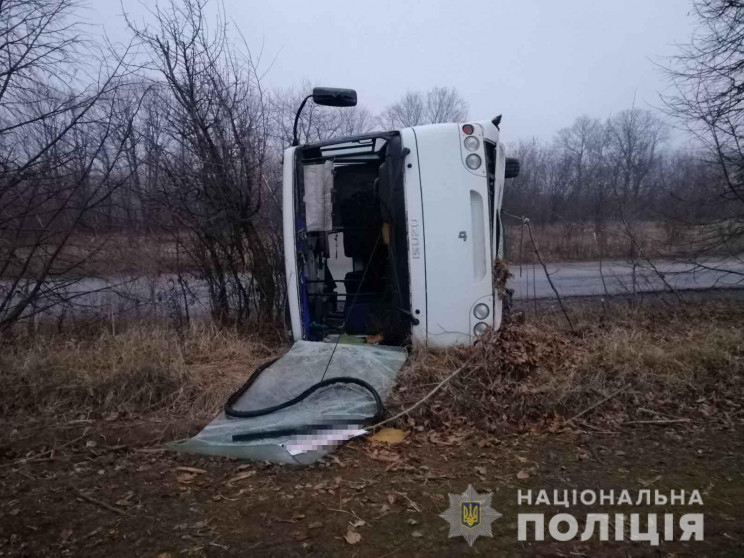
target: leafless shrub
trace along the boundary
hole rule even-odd
[[[267,158],[268,118],[266,103],[254,62],[249,53],[236,50],[229,41],[227,25],[220,19],[211,32],[204,15],[205,0],[186,0],[156,7],[151,15],[154,23],[141,25],[129,20],[130,30],[146,53],[145,67],[158,76],[151,83],[151,103],[157,115],[147,126],[145,150],[156,155],[145,163],[156,177],[153,198],[169,217],[165,228],[197,267],[201,278],[207,282],[214,317],[220,321],[244,323],[250,318],[273,320],[281,314],[283,298],[283,264],[279,239],[280,227],[265,206],[266,198],[274,195],[265,179]]]
[[[126,89],[119,66],[108,68],[80,55],[83,46],[89,54],[96,52],[83,39],[73,17],[77,2],[70,0],[9,0],[0,4],[0,224],[0,332],[5,331],[22,318],[27,318],[74,298],[69,289],[77,280],[73,274],[101,247],[100,242],[86,251],[74,250],[74,233],[100,224],[122,182],[119,170],[131,120],[137,106],[136,100],[127,115],[121,111],[120,97]],[[80,82],[79,75],[87,75],[88,70],[95,70],[100,77],[89,83]]]

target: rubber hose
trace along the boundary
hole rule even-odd
[[[232,418],[250,418],[267,415],[296,404],[305,399],[318,390],[337,383],[358,385],[365,389],[372,394],[376,405],[376,414],[366,420],[378,422],[384,414],[384,407],[378,392],[366,381],[353,377],[333,377],[314,384],[297,396],[285,402],[269,407],[248,411],[234,409],[234,405],[237,401],[255,382],[263,371],[279,359],[277,358],[260,365],[242,386],[228,398],[224,406],[225,415]]]

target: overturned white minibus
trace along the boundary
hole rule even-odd
[[[411,127],[298,146],[296,128],[301,106],[295,121],[295,142],[284,154],[283,220],[289,318],[295,343],[284,356],[258,368],[226,402],[223,412],[196,436],[176,447],[184,451],[293,464],[310,464],[347,439],[368,433],[362,426],[380,422],[398,370],[404,365],[408,351],[394,345],[423,344],[435,346],[472,343],[484,332],[501,324],[503,285],[495,285],[493,270],[504,249],[500,213],[505,178],[518,174],[518,161],[507,160],[499,135],[499,120]],[[354,91],[316,88],[311,96],[318,104],[349,106],[357,103]]]
[[[288,148],[284,155],[283,194],[284,241],[289,315],[293,339],[316,341],[355,337],[362,341],[396,345],[408,342],[438,346],[473,343],[486,329],[500,327],[503,303],[494,283],[493,264],[503,256],[503,232],[500,215],[505,179],[519,174],[518,161],[506,158],[499,130],[500,116],[490,121],[428,125],[378,132]],[[349,106],[357,101],[353,90],[315,89],[311,98],[322,105]]]

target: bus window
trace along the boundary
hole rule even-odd
[[[490,238],[494,239],[494,207],[495,185],[496,152],[497,146],[489,141],[484,142],[486,162],[488,197],[489,223]],[[491,254],[497,254],[498,246],[492,246]]]

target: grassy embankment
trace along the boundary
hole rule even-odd
[[[502,329],[473,348],[455,348],[442,351],[414,350],[388,406],[394,411],[415,402],[452,371],[468,360],[464,371],[413,415],[435,427],[454,421],[467,421],[487,429],[506,424],[519,427],[560,424],[606,398],[605,402],[575,419],[600,418],[608,424],[644,420],[712,419],[728,422],[741,418],[744,363],[744,302],[732,295],[712,295],[686,304],[638,306],[617,302],[571,308],[578,333],[567,332],[561,316],[550,311],[536,317],[515,316]],[[0,407],[5,418],[33,413],[56,418],[158,413],[206,420],[217,412],[228,394],[242,383],[257,364],[280,353],[283,347],[276,329],[261,334],[197,324],[178,331],[158,324],[132,325],[113,334],[109,329],[92,333],[40,334],[3,340],[0,355]]]

